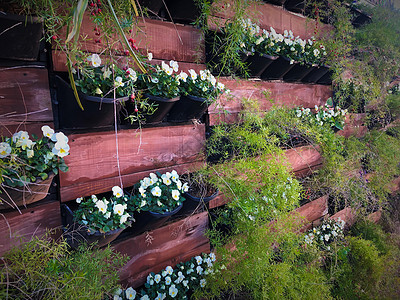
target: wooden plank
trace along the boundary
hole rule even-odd
[[[367,126],[365,125],[366,117],[366,113],[354,114],[355,113],[350,113],[346,115],[345,124],[344,130],[338,131],[340,132],[336,133],[347,138],[351,136],[354,136],[358,138],[365,136],[368,130]]]
[[[332,30],[334,28],[329,25],[320,23],[317,28],[317,22],[302,15],[291,12],[286,10],[282,7],[269,4],[258,1],[253,1],[246,10],[246,15],[255,21],[263,29],[268,29],[272,26],[278,33],[282,33],[286,30],[292,30],[295,36],[299,36],[304,39],[316,36],[316,33],[326,33]],[[233,0],[228,0],[223,3],[220,1],[214,1],[213,6],[214,9],[212,17],[210,17],[208,21],[210,29],[215,29],[220,27],[224,24],[225,20],[232,18],[234,15]]]
[[[173,169],[177,171],[179,175],[188,172],[192,172],[201,168],[204,164],[204,162],[200,161],[197,162],[189,163],[179,165],[175,165],[162,168],[158,168],[139,172],[125,175],[122,175],[121,178],[117,176],[101,179],[102,180],[97,179],[87,182],[80,183],[65,187],[61,186],[60,191],[61,202],[66,202],[78,198],[78,197],[89,196],[93,194],[98,194],[110,191],[112,187],[116,185],[120,186],[122,180],[123,187],[130,187],[137,183],[151,172],[155,173],[156,172],[164,173]]]
[[[46,69],[42,67],[21,67],[0,68],[0,125],[18,125],[23,122],[53,122],[53,117],[48,79],[48,74]]]
[[[61,220],[60,205],[58,201],[45,202],[46,203],[40,202],[37,204],[21,210],[22,215],[17,211],[8,212],[1,215],[0,224],[0,255],[3,254],[14,246],[18,246],[24,241],[30,240],[33,236],[41,236],[45,234],[47,229],[61,228]]]
[[[332,96],[331,87],[324,85],[302,84],[278,82],[272,82],[257,80],[251,80],[220,78],[220,81],[225,84],[227,88],[231,91],[230,95],[223,95],[213,104],[209,107],[210,125],[216,125],[222,122],[233,123],[238,121],[238,116],[243,108],[242,101],[250,99],[255,100],[259,103],[261,111],[265,111],[275,106],[284,107],[294,107],[301,106],[311,108],[325,104],[327,99]]]
[[[186,26],[173,23],[145,18],[138,19],[138,32],[134,33],[126,37],[137,40],[136,46],[142,54],[147,54],[147,51],[153,53],[153,57],[157,59],[182,61],[183,62],[205,62],[204,47],[204,40],[202,31],[191,26]],[[85,35],[85,39],[80,39],[81,50],[89,52],[100,53],[105,49],[104,40],[100,43],[96,42],[103,37],[95,35],[94,24],[87,13],[85,13],[81,27],[81,37]],[[112,50],[122,53],[126,49],[116,36]],[[65,36],[65,28],[60,34],[61,37]]]
[[[345,227],[349,227],[353,225],[356,219],[356,215],[355,212],[349,207],[347,207],[342,210],[338,212],[329,218],[336,220],[340,219],[346,222]]]
[[[368,215],[367,218],[370,221],[374,223],[378,223],[380,220],[382,216],[382,210],[379,210],[375,212]]]
[[[113,246],[118,252],[128,255],[130,259],[126,265],[120,271],[120,281],[135,288],[141,285],[145,282],[147,275],[151,272],[157,273],[167,266],[174,266],[180,262],[186,261],[193,257],[202,253],[210,252],[210,247],[208,239],[203,235],[208,226],[208,217],[207,212],[203,212],[147,233],[123,241]]]
[[[118,131],[118,140],[119,162],[121,175],[132,175],[125,177],[125,182],[136,183],[144,174],[156,169],[171,168],[178,165],[182,165],[182,169],[191,166],[196,162],[205,161],[202,152],[205,142],[205,127],[203,123],[199,125],[187,125],[146,128],[140,131],[135,129]],[[115,132],[100,132],[98,133],[75,134],[69,135],[70,155],[65,158],[66,163],[69,167],[69,171],[60,175],[60,191],[62,201],[67,201],[78,197],[90,195],[99,191],[108,191],[119,178]]]
[[[302,177],[311,174],[313,170],[320,168],[322,165],[322,159],[321,155],[318,151],[318,147],[310,146],[304,146],[296,148],[285,150],[285,155],[289,164],[290,164],[293,171],[297,177]],[[210,209],[218,207],[230,202],[229,198],[221,193],[214,199],[209,202],[209,207]]]
[[[393,180],[390,184],[389,188],[392,194],[396,193],[400,191],[400,177],[397,177],[397,178]]]
[[[328,214],[328,195],[325,195],[304,205],[294,210],[302,216],[310,223]]]
[[[54,125],[52,121],[47,121],[49,122],[30,122],[26,123],[22,122],[20,124],[16,125],[4,125],[0,124],[0,136],[5,136],[10,137],[16,132],[21,131],[19,130],[27,131],[30,135],[34,134],[39,137],[41,137],[43,133],[42,132],[41,128],[43,125],[47,125],[51,127],[52,128],[54,128]]]
[[[53,66],[53,70],[59,72],[67,72],[66,59],[66,54],[61,51],[57,50],[53,50],[52,53]],[[197,73],[198,71],[206,69],[206,65],[203,63],[198,63],[184,62],[178,61],[179,65],[179,72],[182,71],[186,72],[190,69],[194,69]],[[126,56],[117,56],[119,55],[113,57],[114,60],[119,67],[123,67],[129,65],[130,67],[134,66],[133,59]],[[161,65],[162,60],[158,59],[154,59],[150,62],[154,65]],[[106,57],[105,56],[101,56],[102,60]]]

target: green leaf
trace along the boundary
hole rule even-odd
[[[77,40],[78,36],[77,34],[79,33],[82,22],[83,16],[88,4],[88,0],[79,0],[79,1],[77,5],[74,10],[73,17],[73,26],[66,39],[65,43],[68,43],[75,35],[75,43]]]
[[[48,174],[46,173],[39,173],[38,175],[40,176],[42,180],[46,180],[48,178]]]
[[[329,99],[328,97],[326,104],[329,106],[333,106],[333,101],[331,97]]]
[[[335,120],[335,127],[339,129],[339,130],[343,130],[343,126],[340,121]]]

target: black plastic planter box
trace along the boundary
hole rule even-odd
[[[284,4],[285,0],[264,0],[264,2],[269,3],[276,5],[282,6]]]
[[[246,64],[248,64],[249,74],[250,72],[251,77],[260,77],[263,72],[264,72],[266,68],[278,58],[277,56],[271,56],[263,54],[257,52],[252,55],[249,55],[246,60]]]
[[[329,71],[329,67],[325,66],[320,66],[315,68],[302,79],[302,82],[307,83],[315,83],[320,79]]]
[[[15,15],[7,14],[3,12],[0,12],[0,58],[13,60],[32,61],[36,61],[38,58],[40,46],[40,41],[42,37],[43,29],[43,24],[40,19],[36,17]]]
[[[317,84],[328,85],[332,84],[332,76],[333,72],[331,71],[329,71],[316,82]]]
[[[278,80],[282,79],[285,74],[294,66],[294,64],[290,64],[290,59],[283,57],[280,56],[268,66],[262,74],[261,77],[264,80]]]
[[[160,14],[160,16],[168,20],[179,23],[188,24],[193,23],[200,16],[201,10],[197,5],[195,0],[165,0],[166,9],[163,5]],[[213,1],[209,1],[211,5]]]
[[[208,106],[207,99],[188,95],[186,96],[181,96],[179,101],[173,106],[168,115],[167,120],[169,122],[186,122],[192,119],[200,119],[207,110]]]
[[[297,63],[283,76],[283,80],[287,82],[298,82],[300,81],[312,71],[315,67],[308,64],[301,64]]]
[[[287,0],[284,5],[285,8],[290,11],[298,13],[302,13],[304,11],[305,7],[305,0]]]
[[[56,104],[58,106],[59,128],[63,129],[80,130],[85,129],[110,128],[114,125],[114,99],[94,97],[79,93],[80,100],[84,109],[83,111],[79,106],[74,96],[71,86],[60,77],[56,76],[57,97]],[[117,102],[116,109],[116,113],[119,114],[121,106]],[[125,101],[129,99],[127,97],[117,99],[117,101]]]

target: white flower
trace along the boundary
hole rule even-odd
[[[168,275],[165,279],[165,283],[166,285],[170,285],[171,283],[171,277],[169,276]]]
[[[41,129],[43,133],[43,136],[50,138],[51,138],[54,133],[54,130],[48,126],[46,125],[44,126],[42,126]]]
[[[124,206],[121,204],[115,204],[113,210],[115,215],[116,214],[122,216],[124,212]]]
[[[66,156],[69,155],[69,151],[70,149],[69,145],[65,142],[60,141],[60,142],[55,143],[53,150],[52,148],[52,153],[56,155],[61,158]]]
[[[201,256],[196,256],[195,259],[198,265],[202,264],[203,260]]]
[[[133,69],[129,68],[126,70],[126,74],[127,73],[129,78],[134,82],[136,82],[137,78],[137,74],[136,73]]]
[[[27,158],[32,158],[34,155],[34,151],[31,149],[27,149]]]
[[[150,51],[147,55],[148,60],[151,61],[153,59],[153,55]]]
[[[217,83],[217,87],[219,90],[223,90],[225,87],[225,85],[219,82]]]
[[[10,154],[12,150],[10,145],[6,142],[1,142],[0,145],[0,158],[4,158],[10,155]]]
[[[178,190],[181,190],[182,188],[182,182],[178,179],[176,182],[176,183]]]
[[[154,187],[151,191],[151,192],[153,195],[154,196],[159,197],[161,196],[161,192],[162,192],[160,188],[158,186]]]
[[[159,80],[158,78],[152,78],[151,81],[156,84],[160,81]]]
[[[166,294],[164,293],[159,293],[158,291],[157,298],[156,296],[155,300],[164,300],[166,298]]]
[[[175,283],[179,284],[180,283],[185,279],[185,277],[181,271],[178,272],[178,277],[175,281]]]
[[[141,297],[140,300],[150,300],[149,296],[147,295],[145,295]]]
[[[126,298],[130,300],[133,299],[135,299],[136,295],[136,291],[131,287],[129,287],[125,292]]]
[[[206,283],[206,279],[201,279],[200,281],[200,285],[202,288],[205,287]]]
[[[171,175],[172,182],[173,181],[176,183],[179,178],[179,177],[178,173],[174,170],[170,173]]]
[[[325,241],[329,241],[330,235],[329,234],[325,234],[324,237]]]
[[[165,269],[165,270],[168,275],[172,275],[173,273],[173,268],[171,266],[167,266]]]
[[[177,201],[179,200],[180,196],[180,192],[177,190],[172,190],[172,198]]]
[[[140,206],[141,207],[145,206],[147,203],[145,200],[142,200]],[[144,196],[146,196],[145,194]],[[143,195],[142,194],[142,196],[143,196]]]
[[[172,68],[174,72],[178,72],[179,66],[177,62],[172,60],[171,59],[170,63],[169,63]]]
[[[60,132],[59,132],[55,134],[54,133],[51,137],[51,140],[54,142],[64,143],[68,143],[68,138],[64,133]]]
[[[123,80],[121,76],[119,76],[115,78],[114,85],[115,88],[122,87],[124,86],[124,83],[121,81]]]
[[[95,93],[100,95],[104,93],[103,92],[98,86],[95,91]]]
[[[160,206],[164,205],[159,201],[157,201],[157,205]]]
[[[101,59],[99,55],[97,54],[93,54],[87,58],[89,62],[90,61],[91,62],[93,67],[99,67],[101,64]]]
[[[164,184],[168,186],[171,185],[172,181],[169,179],[171,178],[165,177],[162,179]]]
[[[187,80],[188,74],[182,71],[181,72],[177,77],[184,82],[188,81]]]
[[[115,295],[119,296],[120,294],[121,296],[122,291],[121,287],[120,289],[119,287],[114,294]]]
[[[103,67],[102,72],[103,70],[103,79],[105,79],[109,78],[112,73],[112,71],[107,67]]]
[[[120,220],[120,224],[123,224],[127,221],[130,216],[129,214],[125,213],[125,214],[121,216]]]
[[[79,205],[83,199],[83,197],[78,197],[80,198],[76,198],[76,201]]]
[[[112,188],[113,194],[113,195],[117,197],[118,198],[122,197],[123,195],[123,191],[119,186],[115,186]]]
[[[256,41],[255,44],[258,45],[264,41],[264,38],[263,37],[259,37]]]
[[[214,262],[216,259],[216,257],[214,253],[210,253],[209,256],[210,257],[212,262]]]
[[[107,212],[107,206],[102,200],[98,200],[100,201],[97,201],[95,205],[99,210],[101,212],[104,214]]]
[[[111,216],[111,212],[109,211],[103,216],[107,219],[109,219]]]
[[[174,286],[176,285],[171,285],[171,287],[169,289],[169,295],[173,298],[175,298],[178,293],[178,289]]]
[[[159,283],[161,280],[161,275],[160,274],[156,274],[154,277],[154,281],[157,283]]]
[[[114,295],[113,298],[113,300],[123,300],[121,299],[123,298],[118,295]]]
[[[201,266],[197,266],[196,269],[196,271],[200,276],[203,272],[203,268]]]
[[[318,56],[320,52],[318,49],[314,49],[313,52],[314,56]]]
[[[188,192],[189,188],[189,187],[188,183],[184,183],[182,187],[182,189],[184,192]]]
[[[196,80],[197,79],[197,75],[195,71],[196,70],[191,69],[189,70],[188,71],[190,75],[192,80]]]

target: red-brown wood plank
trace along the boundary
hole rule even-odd
[[[173,60],[185,62],[204,62],[204,40],[202,31],[191,26],[185,26],[168,22],[144,18],[140,18],[138,22],[139,31],[127,37],[137,40],[136,45],[141,53],[147,54],[147,51],[152,52],[155,59]],[[103,37],[95,35],[94,24],[86,13],[83,20],[80,33],[85,39],[80,41],[82,50],[95,53],[100,53],[105,49],[104,38],[100,44],[95,41]],[[113,44],[113,49],[122,53],[125,49],[121,41]],[[65,30],[59,36],[65,36]],[[117,42],[120,39],[116,37]]]
[[[120,281],[135,288],[141,285],[145,282],[147,276],[151,271],[156,273],[168,266],[174,266],[180,262],[184,262],[197,255],[211,251],[208,239],[203,235],[208,226],[208,219],[207,212],[203,212],[147,233],[123,241],[113,246],[117,251],[130,257],[129,261],[120,271]]]
[[[332,28],[332,26],[320,23],[317,28],[316,21],[305,17],[305,16],[288,11],[279,6],[268,4],[261,1],[253,1],[246,10],[246,14],[254,21],[258,23],[261,28],[269,30],[272,26],[278,33],[282,33],[286,30],[292,30],[295,36],[299,36],[302,38],[309,38],[316,35],[316,33],[324,33],[329,32]],[[233,2],[232,0],[214,1],[213,5],[214,9],[213,16],[208,19],[210,29],[214,29],[219,27],[224,23],[226,19],[232,18],[234,15]]]
[[[61,222],[60,203],[57,201],[43,203],[42,202],[21,210],[22,215],[17,211],[8,212],[0,215],[0,255],[3,254],[14,246],[19,246],[21,242],[30,240],[34,236],[41,236],[45,234],[47,229],[61,228]]]
[[[365,125],[366,119],[366,115],[367,114],[363,113],[358,114],[350,113],[346,115],[345,124],[344,130],[339,131],[337,134],[338,134],[347,138],[347,137],[354,136],[359,138],[365,136],[368,130],[367,126]]]
[[[125,177],[126,184],[133,184],[153,170],[168,168],[172,169],[176,166],[181,165],[181,171],[186,168],[193,167],[194,163],[205,161],[202,152],[205,141],[205,127],[203,123],[199,125],[187,125],[146,128],[141,131],[133,129],[118,131],[119,158],[121,175],[130,175]],[[66,163],[69,167],[68,172],[60,174],[60,186],[61,200],[66,201],[102,191],[107,191],[114,185],[119,182],[118,177],[116,140],[115,133],[112,131],[95,133],[75,134],[69,136],[70,155],[65,158]]]
[[[328,214],[328,195],[325,195],[302,206],[295,210],[298,213],[302,216],[310,223]]]
[[[330,217],[332,219],[337,220],[340,218],[341,220],[346,222],[345,227],[349,227],[353,225],[356,219],[356,215],[355,213],[351,207],[347,207]]]
[[[227,88],[231,90],[231,96],[224,95],[209,108],[210,121],[210,125],[215,125],[222,122],[233,123],[238,121],[238,116],[243,108],[242,101],[250,99],[255,100],[259,103],[261,112],[272,108],[274,105],[278,106],[293,107],[300,106],[312,108],[316,105],[323,105],[332,94],[331,87],[324,85],[301,84],[278,82],[272,82],[257,80],[250,80],[222,78],[219,80],[225,84]]]
[[[46,69],[42,67],[11,67],[9,68],[0,68],[0,125],[18,125],[24,122],[53,122],[53,117],[48,79],[48,74]]]

